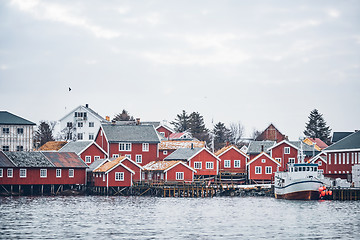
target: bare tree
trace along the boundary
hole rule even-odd
[[[242,125],[240,121],[236,123],[230,123],[229,132],[229,139],[230,143],[236,145],[237,147],[241,147],[242,143],[242,139],[244,135],[245,131],[245,129],[243,125]]]
[[[252,134],[251,138],[254,140],[261,134],[261,132],[254,128]]]

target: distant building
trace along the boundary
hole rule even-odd
[[[258,141],[262,141],[267,140],[279,142],[288,138],[283,134],[272,124],[271,124],[254,140]]]
[[[160,141],[162,142],[158,145],[159,151],[159,155],[158,159],[161,160],[162,160],[166,157],[172,153],[176,150],[180,148],[202,148],[206,147],[206,143],[203,141],[177,141],[173,140],[175,141]]]
[[[102,123],[109,122],[93,110],[92,110],[87,103],[85,106],[79,106],[71,111],[69,113],[59,120],[60,125],[61,137],[62,139],[66,140],[87,141],[91,141],[95,139],[95,136]]]
[[[270,141],[266,140],[268,141],[250,141],[249,145],[247,149],[247,154],[250,158],[250,160],[255,157],[262,152],[264,152],[268,154],[270,154],[270,150],[268,150],[268,149],[276,144],[276,141]]]
[[[99,159],[104,159],[108,157],[106,152],[97,144],[93,141],[73,141],[69,142],[58,151],[61,152],[74,152],[88,165],[90,165],[95,161]]]
[[[34,131],[33,127],[37,124],[20,117],[6,111],[0,111],[0,150],[5,151],[33,151],[33,139]]]

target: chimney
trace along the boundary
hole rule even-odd
[[[261,152],[264,152],[264,145],[261,145]]]
[[[136,118],[136,125],[140,125],[141,124],[140,119],[141,118]]]
[[[191,149],[194,149],[194,145],[195,144],[191,143]]]
[[[105,119],[110,122],[110,117],[108,116],[107,115]]]
[[[85,107],[88,108],[89,108],[89,104],[86,104]]]
[[[112,125],[115,125],[116,123],[116,121],[114,120],[112,120]]]

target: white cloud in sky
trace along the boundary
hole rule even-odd
[[[338,10],[334,9],[328,9],[327,12],[328,15],[333,18],[338,18],[340,16],[340,12]]]
[[[9,69],[9,66],[5,64],[1,64],[3,65],[0,65],[0,70],[4,70],[2,71],[7,70]]]

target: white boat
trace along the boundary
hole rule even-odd
[[[304,156],[302,152],[302,144],[300,149],[298,157],[298,163],[289,164],[287,170],[283,172],[279,171],[275,172],[275,177],[274,188],[275,198],[283,199],[296,200],[312,200],[319,199],[320,194],[319,189],[323,185],[323,181],[324,177],[322,172],[318,171],[318,164],[304,163]]]

